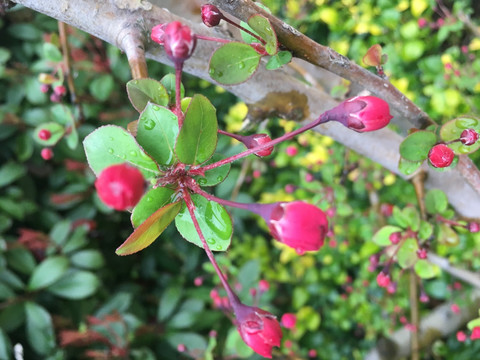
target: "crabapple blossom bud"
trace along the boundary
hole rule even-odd
[[[200,276],[199,276],[195,278],[194,281],[194,285],[198,287],[202,285],[203,283],[203,278]]]
[[[296,315],[292,313],[286,313],[282,315],[281,320],[281,325],[286,328],[289,329],[291,329],[295,327],[297,319]]]
[[[263,134],[254,134],[249,136],[245,136],[241,138],[241,140],[248,149],[251,149],[260,146],[269,142],[272,140],[269,135],[265,134],[261,133]],[[273,146],[258,151],[253,154],[257,155],[258,157],[262,157],[269,156],[272,152],[274,148]]]
[[[401,239],[401,232],[393,232],[389,237],[390,242],[395,245],[399,243]]]
[[[418,24],[419,28],[422,28],[426,27],[428,23],[426,19],[424,18],[419,18],[418,20]]]
[[[138,169],[125,164],[117,164],[106,168],[100,173],[95,183],[95,186],[99,197],[106,205],[115,209],[116,210],[125,210],[136,205],[144,193],[144,179],[142,173]]]
[[[467,229],[472,233],[476,233],[480,231],[480,224],[475,222],[471,222],[467,224]]]
[[[462,331],[459,331],[456,333],[457,341],[461,342],[465,342],[467,338],[466,333]]]
[[[264,292],[268,291],[270,287],[269,281],[261,279],[263,280],[260,280],[258,285],[259,289],[259,291]]]
[[[417,250],[417,255],[419,259],[426,259],[427,257],[427,250],[425,249],[421,249]]]
[[[167,23],[164,29],[163,45],[168,56],[174,63],[182,63],[191,56],[195,48],[197,38],[190,28],[190,27],[183,25],[178,21]]]
[[[386,289],[389,294],[393,294],[395,293],[397,289],[397,285],[396,282],[391,282],[387,285]]]
[[[419,298],[420,302],[424,303],[428,303],[430,299],[429,299],[428,295],[424,292],[422,292]]]
[[[437,144],[431,148],[428,154],[428,158],[431,165],[437,168],[442,168],[450,166],[454,159],[455,155],[452,149],[450,149],[447,145],[443,144]]]
[[[451,311],[455,314],[459,314],[460,312],[460,307],[456,304],[455,303],[450,306]]]
[[[271,212],[270,218],[266,220],[271,233],[274,238],[297,251],[297,253],[302,254],[306,251],[317,251],[323,246],[325,236],[328,230],[328,221],[326,216],[322,210],[311,204],[301,201],[296,201],[287,203],[277,203]]]
[[[465,129],[461,134],[460,139],[461,143],[468,146],[472,145],[476,143],[479,137],[479,134],[473,129]]]
[[[313,358],[317,356],[317,351],[314,349],[310,349],[308,352],[308,356],[311,358]]]
[[[377,283],[380,287],[384,287],[386,288],[390,283],[390,276],[382,271],[377,275]]]
[[[40,153],[42,158],[47,161],[53,158],[54,154],[52,149],[50,148],[43,148]]]
[[[287,155],[291,157],[295,156],[298,152],[298,150],[295,146],[291,145],[287,147],[286,150]]]
[[[244,342],[257,353],[262,356],[268,358],[272,358],[272,349],[274,346],[279,347],[281,343],[282,333],[280,325],[275,316],[270,313],[259,308],[247,306],[239,303],[235,308],[237,328]]]
[[[49,85],[45,84],[41,84],[40,87],[40,91],[43,93],[47,93],[49,91],[50,87]]]
[[[206,26],[211,27],[217,26],[223,18],[223,15],[217,7],[213,5],[209,4],[204,4],[206,5],[202,5],[201,10],[202,21]]]
[[[178,344],[177,349],[178,352],[184,352],[186,351],[186,347],[185,344]]]
[[[160,24],[155,26],[154,26],[151,31],[151,38],[152,40],[160,45],[163,45],[164,43],[165,32],[165,28],[167,24]]]
[[[38,138],[45,141],[51,138],[51,132],[49,130],[45,129],[41,129],[38,133]]]
[[[50,96],[50,101],[54,102],[55,103],[59,103],[61,101],[61,97],[55,93],[52,93]]]
[[[285,192],[289,194],[293,193],[294,192],[296,188],[295,185],[290,184],[286,184],[288,185],[285,185]]]
[[[305,181],[308,182],[312,182],[314,179],[314,175],[310,174],[312,173],[307,173],[305,176]]]
[[[387,126],[392,118],[388,103],[382,99],[372,96],[358,96],[344,101],[332,109],[327,111],[320,116],[321,123],[332,121],[338,121],[348,128],[358,132],[367,132],[377,130]]]
[[[53,90],[56,95],[60,97],[64,96],[66,93],[66,87],[62,85],[57,85],[59,86],[55,86]]]
[[[473,328],[472,333],[470,337],[471,341],[472,340],[480,339],[480,326],[477,326]]]

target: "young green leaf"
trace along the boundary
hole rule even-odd
[[[31,346],[38,354],[45,355],[49,354],[52,350],[56,348],[55,339],[55,335],[51,316],[44,308],[32,301],[27,301],[25,304],[26,326],[26,337]]]
[[[148,154],[154,158],[159,165],[171,165],[175,162],[174,149],[175,143],[178,135],[179,129],[177,116],[171,111],[165,107],[149,103],[142,112],[139,119],[136,138]]]
[[[142,224],[146,220],[159,209],[172,201],[172,197],[176,191],[165,187],[157,187],[157,188],[149,190],[141,199],[132,211],[131,220],[133,227],[136,228]]]
[[[157,238],[173,220],[180,211],[182,202],[178,200],[177,202],[169,204],[159,209],[140,225],[134,231],[121,246],[117,248],[116,253],[118,255],[129,255],[137,252],[147,247],[157,239]]]
[[[425,199],[425,203],[427,212],[431,214],[436,214],[441,213],[446,210],[448,205],[448,201],[447,197],[443,191],[438,189],[432,189],[427,192]]]
[[[405,138],[405,139],[400,145],[400,155],[405,159],[409,161],[416,162],[425,160],[428,156],[430,149],[434,146],[437,141],[436,135],[432,132],[428,131],[416,131]]]
[[[417,262],[418,258],[417,254],[418,246],[416,239],[412,238],[408,238],[403,241],[400,248],[397,253],[398,263],[403,269],[408,268],[412,266]]]
[[[410,175],[412,174],[422,165],[423,161],[413,162],[400,157],[399,163],[398,167],[401,172],[406,175]]]
[[[99,286],[100,282],[97,276],[91,272],[80,270],[73,270],[69,272],[57,282],[48,288],[48,291],[62,298],[73,300],[78,300],[86,298],[95,293]]]
[[[246,44],[237,42],[231,42],[222,46],[215,51],[211,58],[209,66],[209,71],[211,78],[221,84],[228,85],[239,84],[249,79],[254,73],[257,70],[261,57],[252,47]]]
[[[138,168],[147,179],[160,173],[158,166],[152,158],[146,154],[135,138],[123,128],[112,125],[108,125],[98,128],[86,137],[83,143],[87,159],[90,166],[93,171],[97,175],[105,168],[116,164],[127,163]]]
[[[65,127],[56,122],[48,122],[40,125],[36,127],[33,134],[34,140],[38,143],[43,146],[52,146],[56,144],[63,136],[65,133]],[[38,133],[42,130],[46,130],[50,132],[51,136],[46,140],[41,140]]]
[[[248,24],[254,31],[256,33],[266,42],[265,49],[269,55],[275,55],[278,51],[278,41],[275,33],[269,20],[261,14],[256,14],[251,16],[248,20]]]
[[[415,264],[414,269],[416,273],[420,278],[425,279],[430,279],[440,274],[440,270],[437,265],[435,265],[431,263],[427,260],[418,260]]]
[[[392,233],[404,231],[403,230],[403,229],[399,227],[390,225],[386,225],[380,229],[374,234],[373,238],[373,242],[378,245],[381,246],[387,246],[392,245],[392,244],[389,238]]]
[[[174,105],[176,100],[176,82],[175,75],[173,74],[166,74],[160,81],[161,83],[165,88],[167,92],[169,99],[169,105]],[[183,85],[181,82],[180,87],[180,96],[182,99],[185,95],[185,90]]]
[[[291,61],[292,57],[292,53],[288,51],[279,51],[279,52],[270,58],[265,66],[266,70],[273,70],[281,67],[286,64],[287,64]]]
[[[460,138],[462,132],[467,129],[472,129],[479,133],[480,133],[480,119],[476,117],[472,116],[463,116],[452,120],[444,124],[441,128],[439,134],[442,140],[448,142]],[[473,144],[468,146],[464,145],[460,142],[455,142],[448,145],[453,150],[455,154],[459,155],[472,153],[476,151],[480,148],[480,141],[478,141]]]
[[[201,164],[210,158],[214,153],[217,143],[217,137],[218,127],[215,108],[205,96],[197,94],[192,99],[186,112],[183,124],[178,136],[177,142],[175,146],[175,152],[179,160],[183,163],[191,165]]]
[[[28,285],[28,290],[35,290],[49,286],[55,282],[66,272],[68,268],[69,262],[68,258],[61,256],[54,256],[46,259],[35,268],[30,278]]]
[[[165,87],[162,83],[156,80],[148,78],[144,78],[140,79],[135,79],[128,82],[126,86],[129,99],[133,106],[138,112],[142,112],[149,102],[159,105],[163,106],[167,106],[169,103],[169,96]]]

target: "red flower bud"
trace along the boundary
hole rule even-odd
[[[389,237],[390,242],[395,245],[399,243],[402,237],[401,234],[401,232],[393,232]]]
[[[164,31],[163,44],[168,57],[175,63],[179,62],[181,63],[190,57],[195,49],[196,41],[196,37],[189,27],[180,23],[178,20],[165,25]]]
[[[392,118],[388,103],[381,99],[373,96],[359,96],[346,100],[334,108],[321,115],[322,122],[333,121],[337,121],[349,128],[358,132],[367,132],[377,130],[387,126]]]
[[[264,292],[268,291],[270,286],[269,282],[266,280],[262,280],[264,279],[260,280],[258,285],[259,287],[259,291]]]
[[[480,326],[477,326],[473,328],[472,333],[470,337],[471,341],[472,340],[480,339]]]
[[[260,146],[269,142],[272,140],[267,134],[255,134],[248,136],[244,136],[241,140],[248,149],[254,148]],[[262,157],[269,156],[272,152],[274,148],[273,146],[253,153],[259,157]]]
[[[442,168],[450,166],[454,159],[455,155],[452,149],[450,149],[447,145],[443,144],[437,144],[431,148],[428,154],[428,158],[431,165],[437,168]]]
[[[386,288],[390,283],[390,278],[389,274],[385,274],[382,270],[377,276],[377,283],[380,287],[384,287]]]
[[[426,259],[427,257],[427,250],[425,249],[421,249],[417,250],[417,255],[419,259]]]
[[[163,45],[164,44],[165,28],[167,24],[161,24],[154,26],[151,31],[151,39],[155,42],[161,45]]]
[[[38,133],[38,138],[45,141],[51,138],[51,132],[49,130],[45,129],[41,129]]]
[[[467,224],[467,230],[471,232],[472,233],[476,233],[480,231],[480,224],[475,222],[471,222]]]
[[[143,195],[144,189],[144,179],[142,174],[138,169],[125,164],[118,164],[106,168],[101,172],[96,181],[95,184],[99,197],[106,205],[115,209],[116,210],[123,210],[135,206]]]
[[[202,5],[201,10],[202,21],[206,26],[211,27],[217,26],[223,18],[223,15],[217,7],[213,5],[209,4],[204,4],[206,5]]]
[[[65,86],[61,85],[57,86],[53,89],[53,90],[56,95],[60,97],[64,96],[65,95],[67,91]]]
[[[296,201],[288,203],[278,203],[271,212],[270,218],[267,222],[272,235],[274,238],[297,251],[297,253],[302,254],[306,251],[317,251],[323,246],[325,236],[328,230],[328,221],[324,212],[317,207],[308,203],[301,201]]]
[[[40,91],[43,93],[47,93],[49,91],[50,87],[49,85],[45,84],[41,84],[40,87]]]
[[[462,144],[469,146],[475,144],[479,137],[479,134],[473,129],[466,129],[461,133],[460,140]]]
[[[247,306],[242,304],[236,306],[235,311],[237,326],[237,328],[242,338],[248,346],[261,356],[268,358],[272,358],[272,349],[274,346],[279,347],[281,343],[282,333],[280,325],[275,316],[268,312],[258,308]]]
[[[52,149],[48,148],[43,148],[41,151],[41,156],[43,159],[48,161],[49,160],[53,158],[54,154]]]
[[[297,319],[296,315],[292,313],[284,313],[281,318],[281,325],[288,329],[291,329],[295,327]]]
[[[456,334],[457,340],[460,342],[465,342],[467,338],[467,335],[462,331],[458,331]]]

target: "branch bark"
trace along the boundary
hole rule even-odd
[[[118,47],[127,53],[126,35],[137,28],[139,24],[149,31],[155,24],[179,20],[189,25],[196,33],[206,36],[230,38],[230,31],[219,28],[208,29],[198,20],[194,22],[185,18],[191,15],[180,11],[181,6],[190,7],[191,2],[179,1],[168,10],[161,6],[167,4],[168,0],[130,1],[140,5],[136,8],[120,8],[114,0],[99,2],[95,0],[65,0],[61,1],[41,0],[15,0],[15,2],[74,26]],[[271,72],[261,67],[253,77],[245,83],[235,86],[225,86],[226,90],[236,95],[249,105],[251,110],[261,114],[264,106],[290,116],[301,114],[299,119],[311,121],[324,111],[336,105],[336,101],[321,89],[312,87],[297,79],[286,69],[281,69]],[[382,79],[353,64],[347,59],[333,53],[329,48],[321,47],[276,18],[273,22],[279,34],[279,38],[298,55],[324,66],[328,70],[351,78],[385,99],[401,114],[399,121],[409,121],[421,127],[428,122],[428,117],[393,87]],[[406,179],[398,170],[399,146],[403,137],[388,129],[383,129],[377,132],[360,134],[351,131],[336,123],[327,123],[316,128],[315,130],[334,139],[361,154],[377,162],[389,170]],[[446,193],[450,202],[461,215],[469,217],[480,217],[480,178],[478,171],[468,158],[460,161],[457,168],[443,173],[438,173],[425,166],[428,177],[425,184],[426,188],[438,188]],[[211,42],[199,41],[195,53],[185,64],[185,71],[195,76],[211,81],[208,71],[208,59],[218,45]],[[215,1],[220,7],[229,10],[239,18],[246,18],[250,12],[262,12],[250,1],[245,0],[233,1]],[[162,48],[156,45],[146,46],[146,40],[141,33],[135,32],[137,46],[142,43],[146,57],[167,64],[172,65]],[[470,175],[465,178],[459,170],[465,168]],[[174,9],[183,16],[175,16]]]

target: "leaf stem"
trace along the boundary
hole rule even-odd
[[[223,20],[224,20],[230,24],[245,32],[256,39],[259,40],[262,45],[265,45],[266,43],[267,42],[256,34],[247,29],[239,24],[236,23],[228,18],[224,16],[223,15]]]
[[[204,40],[217,42],[222,43],[228,43],[233,42],[230,40],[221,38],[217,38],[213,37],[200,35],[196,34],[197,39],[199,39]]]

